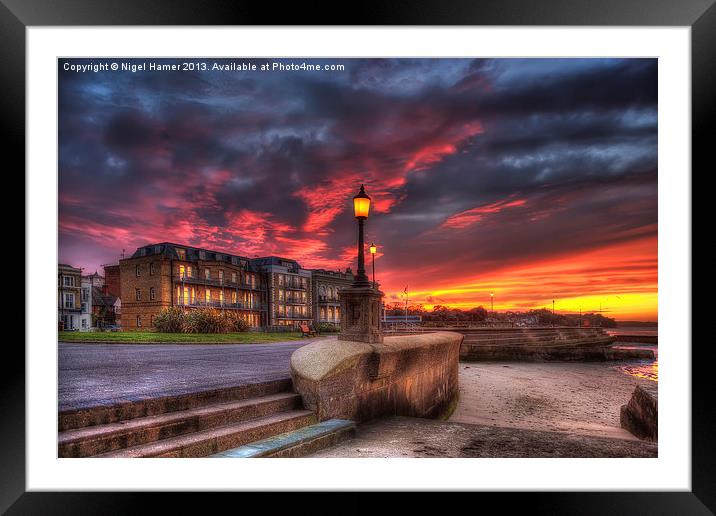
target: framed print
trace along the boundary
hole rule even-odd
[[[133,509],[140,495],[114,491],[517,491],[490,495],[556,514],[616,512],[710,514],[716,509],[713,445],[714,417],[707,371],[714,351],[691,338],[691,168],[707,153],[713,107],[716,9],[711,1],[592,3],[528,2],[356,6],[349,20],[305,7],[269,12],[249,4],[56,2],[2,0],[5,137],[26,170],[26,359],[8,361],[4,384],[2,508],[12,514]]]

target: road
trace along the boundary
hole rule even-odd
[[[60,411],[133,400],[144,397],[160,397],[286,378],[290,376],[290,357],[294,350],[317,339],[307,339],[298,341],[249,345],[166,345],[80,344],[60,343],[58,357],[58,407]]]

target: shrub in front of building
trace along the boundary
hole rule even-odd
[[[339,326],[333,323],[330,323],[324,322],[319,324],[318,324],[317,328],[318,332],[322,333],[326,333],[337,332],[340,330]]]
[[[241,332],[248,331],[250,327],[248,322],[245,317],[237,313],[228,311],[223,313],[224,324],[228,332]]]
[[[170,307],[163,310],[152,320],[155,327],[159,332],[172,333],[179,333],[185,331],[186,317],[185,311],[178,307]]]
[[[198,308],[187,311],[185,315],[186,319],[185,330],[186,333],[229,333],[229,322],[227,317],[219,310],[207,308]]]

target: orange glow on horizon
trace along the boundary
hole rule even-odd
[[[409,304],[421,304],[429,311],[436,305],[465,309],[481,306],[489,309],[492,292],[496,311],[524,311],[543,308],[551,309],[554,298],[556,312],[572,314],[602,312],[605,316],[623,320],[656,321],[658,316],[658,287],[657,238],[653,237],[605,247],[591,251],[546,259],[539,263],[508,267],[468,278],[456,275],[433,285],[410,285]],[[404,302],[402,279],[393,285],[388,274],[383,273],[382,287],[386,293],[386,303]],[[415,274],[415,279],[430,276],[425,274]]]

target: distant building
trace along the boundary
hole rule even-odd
[[[81,326],[80,318],[82,313],[82,286],[81,269],[65,264],[58,264],[58,321],[60,329],[69,330],[79,330]]]
[[[81,279],[81,289],[80,300],[81,308],[79,324],[80,331],[90,331],[93,326],[92,321],[92,304],[93,300],[92,291],[93,290],[92,283],[92,278],[83,276]]]
[[[312,321],[312,278],[311,271],[302,268],[296,260],[271,256],[251,259],[251,264],[259,271],[264,274],[268,292],[268,319],[267,324],[271,326],[290,326],[309,325]]]
[[[338,294],[339,289],[350,287],[354,280],[354,275],[349,267],[345,272],[335,271],[329,271],[320,269],[312,270],[313,290],[312,288],[314,322],[318,324],[323,323],[332,323],[338,325],[340,322],[340,302]]]
[[[90,281],[92,287],[103,287],[105,283],[104,277],[100,275],[96,270],[94,273],[89,275],[83,276],[83,279],[86,279]]]
[[[123,330],[133,330],[153,327],[153,318],[165,308],[177,306],[190,310],[201,307],[207,307],[235,311],[243,316],[252,327],[264,326],[268,320],[265,277],[257,265],[247,258],[232,254],[166,242],[139,247],[131,257],[119,261],[120,298],[121,302],[121,326]],[[113,271],[108,276],[116,277]],[[108,293],[112,292],[108,282]]]

